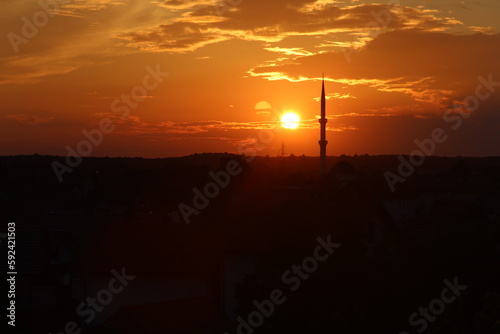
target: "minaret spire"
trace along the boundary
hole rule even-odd
[[[328,121],[326,118],[326,100],[325,96],[324,77],[324,72],[323,74],[322,81],[321,104],[321,118],[319,119],[320,127],[320,138],[319,142],[320,148],[320,168],[321,174],[325,174],[326,170],[326,147],[328,142],[326,139],[326,124]]]

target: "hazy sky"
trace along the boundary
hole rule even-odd
[[[437,146],[436,155],[500,155],[500,0],[391,0],[386,2],[317,0],[193,0],[189,1],[103,0],[2,0],[0,6],[1,37],[0,48],[0,154],[43,154],[66,155],[68,146],[75,149],[86,138],[82,131],[94,133],[103,119],[111,118],[113,130],[96,137],[89,155],[163,157],[205,152],[237,152],[249,147],[257,147],[260,154],[276,155],[284,141],[287,153],[319,155],[319,99],[322,71],[326,80],[329,154],[408,154],[416,148],[414,141],[429,138],[434,128],[442,128],[448,139]],[[282,128],[278,119],[284,112],[296,112],[302,119],[296,130]],[[478,102],[478,107],[461,114],[450,113],[454,105]],[[494,83],[479,88],[481,77]],[[273,140],[262,140],[263,133]]]

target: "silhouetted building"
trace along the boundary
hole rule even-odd
[[[319,143],[320,147],[320,169],[322,175],[326,172],[326,148],[327,144],[326,135],[326,124],[328,120],[326,118],[326,103],[324,83],[324,74],[323,77],[322,83],[321,104],[321,118],[318,120],[321,126],[320,131],[320,139]]]

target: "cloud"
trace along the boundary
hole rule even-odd
[[[357,98],[349,93],[340,93],[334,92],[336,93],[327,93],[325,97],[326,100],[340,99],[344,99],[353,98],[351,99]],[[320,97],[316,97],[312,99],[315,101],[320,101],[321,98]]]
[[[377,20],[387,20],[387,29],[400,29],[417,28],[426,30],[445,29],[458,24],[450,18],[440,17],[438,11],[398,6],[363,4],[346,6],[339,2],[322,0],[290,0],[275,2],[262,0],[244,1],[219,15],[217,14],[218,2],[210,0],[174,0],[153,2],[114,0],[74,0],[64,2],[57,11],[58,15],[51,18],[46,26],[40,28],[40,32],[25,45],[21,45],[21,53],[13,57],[12,48],[8,45],[0,51],[0,84],[14,83],[23,84],[37,83],[44,77],[60,74],[66,74],[84,66],[102,62],[103,58],[143,51],[150,52],[188,53],[209,45],[237,39],[270,43],[276,43],[295,36],[324,37],[315,43],[324,50],[315,51],[313,44],[310,48],[267,45],[266,50],[288,57],[315,54],[334,48],[355,44],[360,48],[374,38],[372,31],[376,29]],[[7,11],[13,18],[30,15],[41,8],[28,2],[21,2],[16,6],[9,4]],[[15,33],[20,33],[20,21],[10,18],[7,23]],[[24,7],[25,13],[18,13]],[[344,36],[339,39],[332,36]],[[370,28],[365,27],[374,23]]]
[[[371,31],[383,28],[392,29],[404,29],[415,28],[432,31],[443,30],[462,22],[446,17],[440,17],[437,11],[406,7],[371,4],[345,7],[334,6],[334,2],[307,0],[291,0],[279,2],[270,2],[266,0],[242,1],[238,6],[225,12],[222,17],[216,14],[213,3],[209,5],[202,1],[189,4],[183,1],[168,1],[161,4],[184,12],[173,22],[144,30],[118,35],[129,42],[129,45],[147,51],[185,52],[192,51],[212,43],[235,39],[273,43],[292,36],[324,36],[334,33],[346,33],[356,35],[364,44],[370,40]],[[295,48],[280,49],[279,47],[268,47],[269,51],[278,52],[309,52]]]
[[[259,130],[267,130],[274,131],[282,129],[281,121],[261,121],[233,122],[212,120],[202,121],[186,121],[182,122],[164,121],[158,121],[154,122],[146,121],[137,116],[129,116],[123,120],[115,114],[111,113],[96,113],[92,115],[95,119],[110,118],[116,127],[111,136],[128,137],[135,137],[169,141],[181,138],[202,138],[211,139],[224,137],[226,141],[240,141],[254,138]],[[319,124],[316,118],[312,119],[305,119],[300,121],[300,128],[306,130],[319,129]],[[341,124],[337,123],[328,127],[328,131],[346,131],[357,130],[356,126],[348,125],[344,126]],[[341,117],[337,116],[332,115],[332,117]]]
[[[3,117],[5,118],[14,120],[20,123],[28,124],[30,125],[34,125],[42,123],[46,123],[50,122],[55,118],[53,117],[44,117],[35,115],[25,114],[13,114],[11,115],[4,115]]]
[[[214,0],[169,0],[161,2],[153,2],[164,8],[174,11],[191,10],[195,8],[204,7],[212,5],[212,6],[218,1]]]
[[[57,14],[62,16],[77,17],[82,17],[86,15],[90,12],[102,11],[111,7],[116,6],[122,6],[127,4],[127,2],[122,0],[59,0],[60,8],[54,11]]]
[[[482,34],[464,35],[425,31],[413,29],[392,31],[381,34],[358,52],[352,52],[351,62],[347,61],[344,52],[332,52],[296,57],[291,60],[268,61],[249,70],[249,75],[261,77],[270,80],[283,80],[296,81],[319,80],[318,74],[327,69],[327,80],[336,84],[334,89],[349,87],[348,93],[353,94],[355,87],[366,87],[369,89],[355,94],[360,99],[366,98],[373,101],[375,96],[389,93],[393,95],[386,100],[394,101],[397,94],[407,96],[405,103],[413,108],[415,104],[426,107],[420,109],[427,112],[430,108],[440,112],[451,106],[454,100],[459,100],[474,92],[480,75],[485,76],[492,74],[494,78],[500,78],[500,65],[497,60],[500,56],[500,34]]]
[[[222,36],[218,34],[217,30],[210,28],[208,24],[204,24],[187,22],[176,22],[168,25],[162,25],[156,28],[145,31],[128,33],[119,35],[120,38],[129,41],[129,46],[135,47],[145,51],[157,52],[158,51],[189,52],[210,44],[220,42],[230,38],[227,36]]]
[[[490,33],[494,33],[494,28],[490,27],[484,27],[474,26],[470,26],[469,29],[474,32],[477,32],[486,34]]]
[[[159,22],[167,22],[172,15],[165,10],[146,2],[135,0],[126,1],[100,0],[60,1],[60,8],[54,12],[58,15],[49,16],[46,24],[36,28],[35,32],[27,38],[27,42],[17,45],[18,54],[8,38],[4,38],[0,43],[0,84],[34,84],[46,77],[61,74],[66,74],[88,65],[108,63],[110,58],[139,52],[134,48],[129,48],[125,46],[122,40],[117,38],[117,34],[143,29],[148,26],[157,26]],[[30,21],[35,13],[44,13],[42,8],[35,2],[22,2],[7,5],[5,14],[7,18],[2,26],[6,34],[14,34],[22,38],[25,24],[21,19]]]

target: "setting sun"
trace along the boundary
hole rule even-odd
[[[295,113],[290,112],[285,114],[284,114],[281,119],[282,126],[285,128],[290,129],[295,129],[298,127],[300,119],[298,115]]]

